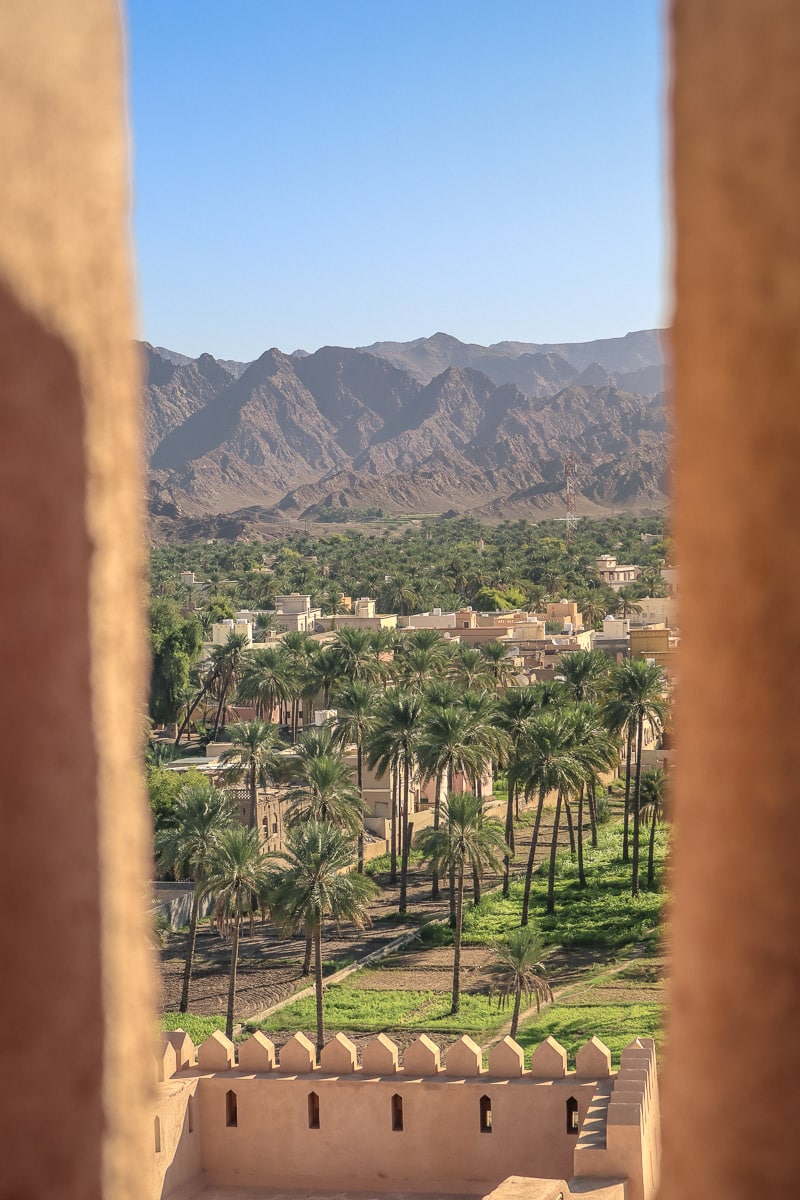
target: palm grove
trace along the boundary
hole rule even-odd
[[[643,659],[615,663],[601,651],[577,651],[563,658],[558,681],[519,687],[504,648],[490,641],[478,650],[446,640],[436,630],[368,632],[344,627],[322,644],[303,634],[287,634],[278,645],[247,650],[235,633],[197,670],[189,666],[170,718],[185,710],[177,736],[178,752],[193,712],[202,704],[213,717],[213,735],[227,738],[225,781],[245,787],[248,825],[238,822],[227,792],[196,776],[166,778],[154,760],[149,769],[160,869],[195,884],[180,1008],[188,1011],[199,907],[203,897],[213,898],[215,919],[231,946],[226,1028],[230,1037],[234,1024],[238,946],[242,923],[260,909],[279,928],[305,937],[304,971],[314,973],[318,1045],[323,1043],[323,940],[331,923],[367,924],[375,885],[364,871],[364,765],[390,783],[389,882],[398,886],[400,914],[409,911],[408,884],[412,843],[429,871],[431,895],[447,904],[454,936],[452,1012],[459,1012],[461,936],[465,903],[478,903],[485,874],[500,875],[507,896],[513,868],[525,879],[521,923],[498,947],[498,993],[513,998],[515,1029],[522,995],[549,997],[539,961],[541,943],[531,922],[531,884],[538,850],[543,850],[547,877],[546,912],[556,912],[558,839],[564,825],[582,886],[587,886],[586,839],[596,847],[602,777],[621,763],[625,781],[622,856],[630,865],[631,895],[643,887],[643,845],[649,849],[645,887],[654,887],[653,835],[665,812],[663,775],[641,770],[645,727],[662,728],[667,716],[665,678],[660,668]],[[266,784],[281,785],[285,818],[283,850],[268,854],[257,832],[257,789]],[[503,773],[508,789],[503,822],[488,813],[482,792],[488,773]],[[434,799],[432,823],[416,832],[411,794],[414,781],[430,783]],[[304,701],[312,696],[336,710],[336,718],[322,728],[300,729]],[[526,861],[515,862],[516,819],[529,813],[534,823]],[[235,701],[252,706],[258,715],[251,721],[226,723],[226,707]],[[191,631],[178,628],[174,642],[191,663]],[[164,689],[153,694],[154,718],[165,720]],[[546,811],[552,820],[548,846],[540,846]],[[263,719],[278,713],[280,724]]]

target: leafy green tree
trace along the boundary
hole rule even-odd
[[[465,870],[471,866],[482,876],[487,868],[499,870],[505,849],[502,826],[495,818],[485,817],[481,800],[470,793],[457,793],[448,796],[445,806],[443,827],[436,830],[430,827],[422,831],[419,838],[419,846],[424,855],[439,872],[453,871],[455,882],[455,919],[453,975],[451,1015],[458,1014],[460,1006],[460,967],[463,926],[463,899]]]
[[[228,730],[232,746],[222,753],[220,761],[226,766],[232,767],[234,772],[246,776],[249,796],[248,827],[254,829],[257,824],[257,786],[265,786],[270,778],[274,778],[279,767],[278,751],[280,744],[277,726],[256,719],[251,721],[234,723]]]
[[[353,859],[350,843],[344,833],[329,823],[311,820],[289,833],[282,857],[285,867],[279,872],[273,873],[268,892],[272,918],[278,925],[291,930],[306,930],[314,942],[317,1048],[320,1053],[324,1042],[323,981],[322,974],[322,937],[325,920],[331,919],[338,924],[348,922],[360,929],[369,923],[368,902],[378,889],[369,876],[352,873]]]
[[[146,782],[153,821],[154,830],[157,835],[163,830],[174,828],[176,820],[175,803],[182,778],[176,771],[168,770],[155,764],[148,763],[146,767]]]
[[[173,600],[157,599],[151,603],[150,616],[151,672],[149,712],[155,723],[164,724],[176,721],[189,690],[190,670],[202,651],[202,631],[199,623],[195,617],[184,618]]]
[[[516,1038],[520,1014],[522,996],[524,995],[528,1004],[535,1001],[538,1014],[542,1003],[552,1001],[553,993],[540,960],[543,948],[543,941],[533,927],[529,925],[512,931],[496,948],[497,959],[490,969],[493,980],[491,995],[498,995],[501,1009],[513,998],[513,1009],[509,1037]]]
[[[207,780],[194,773],[197,777],[181,782],[173,804],[174,826],[158,833],[156,839],[156,854],[161,869],[173,873],[177,879],[190,878],[195,884],[189,927],[187,950],[179,1012],[188,1012],[189,992],[196,945],[197,924],[204,880],[224,833],[232,827],[235,818],[229,799]]]
[[[259,840],[257,831],[236,825],[223,832],[212,852],[206,877],[201,887],[201,895],[213,897],[216,911],[232,921],[232,943],[226,1021],[226,1036],[232,1039],[236,991],[239,941],[242,918],[249,906],[253,895],[262,893],[265,887],[267,867],[266,854]]]

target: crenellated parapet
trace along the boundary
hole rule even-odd
[[[384,1033],[358,1047],[344,1034],[331,1035],[319,1055],[307,1035],[297,1032],[279,1048],[259,1031],[238,1046],[216,1031],[196,1049],[184,1033],[165,1034],[157,1065],[163,1095],[156,1120],[157,1166],[170,1188],[187,1183],[187,1171],[201,1169],[213,1185],[308,1190],[323,1178],[333,1190],[489,1192],[510,1175],[558,1180],[579,1177],[627,1179],[628,1200],[648,1200],[655,1193],[648,1182],[658,1164],[649,1142],[658,1115],[655,1052],[652,1042],[639,1038],[623,1051],[620,1070],[612,1072],[610,1050],[596,1037],[583,1044],[571,1066],[565,1048],[549,1036],[529,1053],[507,1036],[494,1045],[487,1054],[467,1035],[444,1047],[422,1033],[403,1049]]]
[[[189,1069],[205,1073],[235,1071],[258,1074],[275,1072],[292,1076],[316,1073],[335,1076],[360,1075],[376,1077],[401,1074],[408,1078],[440,1077],[549,1080],[564,1079],[569,1073],[566,1049],[549,1036],[532,1051],[527,1067],[524,1048],[507,1036],[490,1049],[486,1067],[480,1047],[466,1034],[454,1042],[444,1052],[427,1034],[421,1034],[403,1050],[384,1033],[371,1038],[362,1049],[360,1062],[356,1045],[341,1032],[329,1038],[318,1059],[314,1044],[304,1033],[294,1033],[278,1052],[273,1042],[259,1030],[237,1047],[218,1030],[196,1048],[184,1032],[165,1033],[158,1059],[158,1077],[160,1082]],[[591,1038],[576,1054],[575,1079],[600,1079],[611,1075],[611,1057],[608,1049],[598,1038]],[[633,1084],[640,1060],[629,1055],[625,1083]]]

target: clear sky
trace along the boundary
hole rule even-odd
[[[619,335],[665,322],[664,17],[658,0],[127,0],[134,173],[134,228],[143,339],[186,353],[250,360],[272,345],[285,350],[411,339],[443,330],[465,341],[572,341]]]

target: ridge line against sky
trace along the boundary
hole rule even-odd
[[[507,340],[543,343],[588,341],[666,325],[663,111],[664,59],[663,13],[657,0],[561,0],[480,0],[234,0],[224,5],[208,0],[128,0],[130,103],[134,165],[134,235],[143,339],[194,356],[215,346],[223,357],[249,362],[268,345],[303,349],[415,340],[421,328],[454,331],[459,340],[484,345]]]

